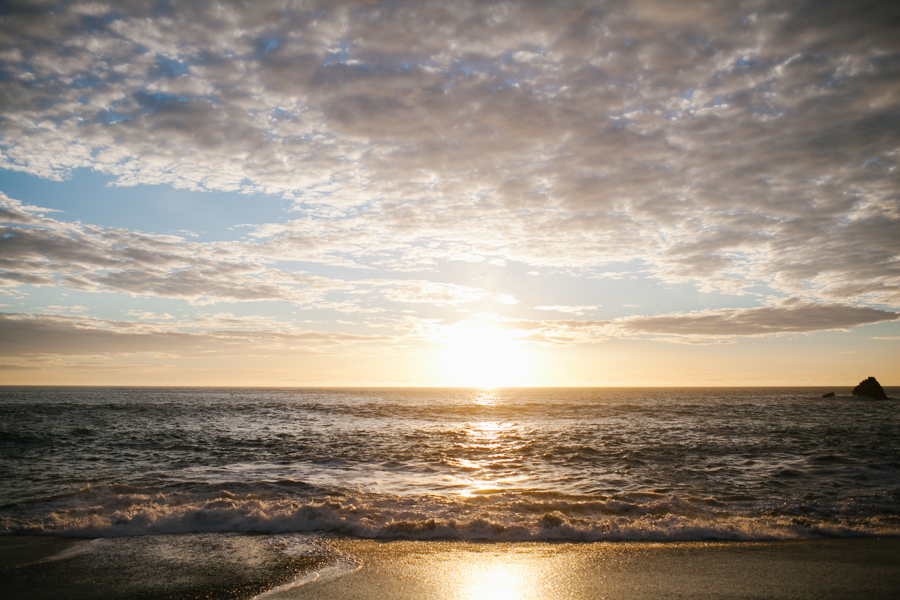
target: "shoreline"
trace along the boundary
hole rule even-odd
[[[729,541],[491,542],[374,540],[342,537],[293,535],[193,534],[187,535],[97,539],[14,535],[0,536],[0,576],[11,596],[24,600],[66,597],[75,600],[99,598],[262,598],[274,600],[391,598],[397,600],[429,598],[439,600],[478,598],[559,599],[607,597],[628,600],[659,598],[893,598],[900,587],[900,538],[857,538],[769,541]],[[315,542],[291,556],[290,539]]]
[[[46,600],[62,598],[69,600],[148,600],[201,598],[229,600],[248,599],[296,581],[335,562],[328,556],[292,554],[283,536],[217,533],[209,534],[156,535],[103,538],[71,538],[54,536],[0,535],[0,578],[5,596],[19,600]]]
[[[312,583],[268,596],[266,600],[297,600],[326,598],[330,600],[391,598],[395,600],[431,599],[443,600],[476,598],[554,600],[581,598],[616,598],[620,600],[646,600],[662,598],[735,598],[820,599],[858,597],[893,599],[900,588],[900,538],[850,538],[842,539],[759,542],[742,541],[648,542],[462,542],[341,540],[333,543],[341,552],[364,558],[361,568],[342,577]]]

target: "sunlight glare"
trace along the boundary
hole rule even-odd
[[[528,385],[531,377],[528,352],[522,343],[516,340],[511,332],[488,323],[461,322],[447,328],[447,343],[440,359],[443,379],[447,385],[486,388]]]
[[[495,558],[487,564],[477,565],[469,565],[464,585],[460,586],[460,600],[481,600],[485,599],[496,600],[521,600],[535,597],[533,585],[534,574],[525,570],[522,565],[500,559]]]
[[[518,488],[529,480],[529,476],[522,471],[523,451],[529,445],[520,437],[521,429],[516,424],[490,421],[472,423],[460,431],[459,440],[451,451],[447,452],[447,462],[458,469],[455,479],[456,485],[455,493],[469,498],[479,495],[498,493]]]
[[[498,394],[495,390],[483,389],[478,391],[477,395],[473,402],[481,406],[488,407],[493,407],[498,405]]]

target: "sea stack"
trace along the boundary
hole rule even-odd
[[[875,378],[870,376],[853,389],[852,394],[855,396],[860,396],[875,399],[888,399],[882,387]]]

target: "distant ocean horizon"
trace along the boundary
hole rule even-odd
[[[306,391],[311,390],[405,390],[415,389],[430,390],[435,389],[473,391],[569,389],[578,390],[641,389],[747,389],[822,390],[823,394],[829,391],[841,390],[843,395],[852,396],[852,391],[856,384],[838,385],[821,384],[811,385],[734,385],[727,384],[705,385],[550,385],[493,386],[439,385],[413,384],[407,385],[358,385],[354,384],[280,385],[269,384],[263,385],[233,385],[227,384],[205,385],[181,384],[136,385],[116,384],[0,384],[0,389],[50,389],[71,388],[149,390],[155,389],[170,390],[257,390],[264,389]],[[900,394],[900,387],[881,383],[886,392],[891,389]]]
[[[0,386],[0,533],[97,537],[205,533],[337,535],[373,539],[444,539],[492,541],[701,540],[767,540],[900,535],[900,402],[849,398],[844,387],[438,388],[308,388]],[[900,389],[885,387],[889,396],[900,397]],[[820,398],[828,391],[838,391],[837,398]]]

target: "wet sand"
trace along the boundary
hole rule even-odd
[[[896,598],[900,589],[900,539],[864,539],[745,543],[694,542],[684,543],[495,543],[378,541],[329,538],[330,557],[290,556],[271,537],[224,534],[157,536],[93,540],[21,536],[0,536],[0,579],[5,597],[22,599],[207,598],[250,598],[262,596],[265,600],[344,599],[529,600],[703,598]],[[292,581],[304,583],[285,589]]]
[[[342,599],[526,600],[587,599],[651,600],[674,598],[697,599],[748,598],[796,599],[897,598],[900,593],[900,539],[854,539],[842,540],[762,543],[611,543],[559,544],[537,543],[491,544],[448,542],[405,542],[343,541],[334,543],[344,553],[362,558],[363,564],[355,572],[322,580],[269,596],[267,600]]]
[[[284,544],[272,536],[225,534],[177,535],[87,539],[32,536],[0,536],[0,597],[21,600],[147,600],[182,599],[235,600],[252,598],[266,591],[301,578],[316,569],[327,567],[334,560],[312,556],[292,556],[284,552]]]

